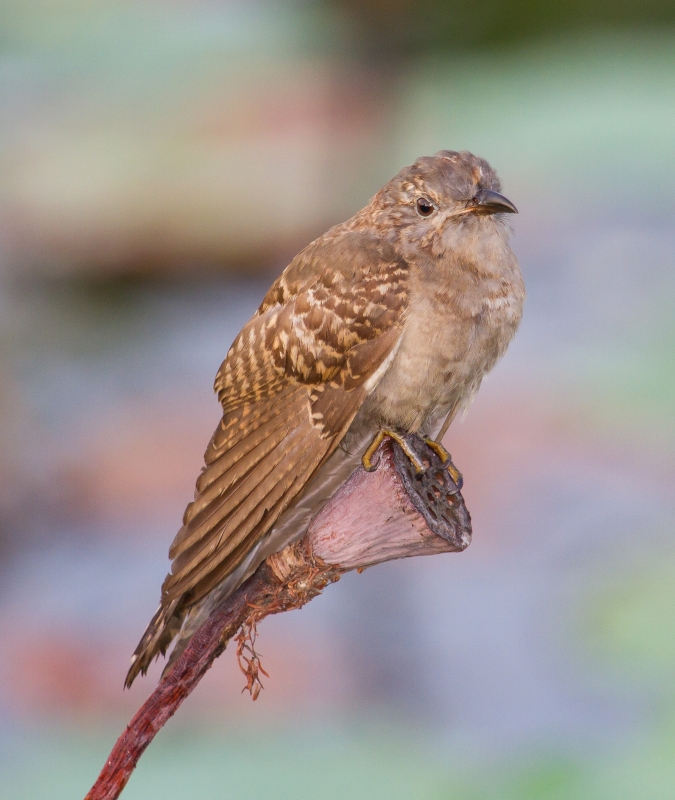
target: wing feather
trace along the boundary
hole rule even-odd
[[[180,557],[182,553],[200,539],[211,528],[236,508],[237,503],[243,501],[255,486],[255,475],[261,475],[263,469],[268,472],[273,470],[283,455],[283,444],[292,429],[294,418],[284,418],[284,424],[250,448],[244,457],[231,463],[230,468],[211,482],[207,490],[194,501],[185,516],[184,524],[171,547],[169,555],[173,559]]]
[[[342,439],[367,395],[390,362],[401,333],[407,305],[407,265],[384,241],[343,227],[321,237],[296,258],[269,291],[255,316],[237,337],[217,375],[215,386],[225,414],[205,453],[205,467],[197,482],[195,498],[186,510],[182,525],[171,547],[172,568],[163,585],[161,605],[137,649],[127,679],[128,686],[159,652],[164,653],[181,625],[186,613],[240,567],[293,501]]]
[[[195,557],[201,560],[211,557],[215,545],[224,553],[230,551],[227,538],[243,531],[251,516],[257,514],[261,516],[265,513],[268,498],[267,494],[274,486],[275,479],[281,479],[298,454],[288,455],[286,446],[282,445],[278,447],[241,481],[236,486],[236,490],[225,499],[215,525],[212,518],[205,521],[184,543],[188,546],[174,559],[175,569],[181,571],[193,565]],[[195,553],[195,544],[200,550]]]
[[[296,452],[295,456],[282,459],[273,474],[268,475],[259,485],[260,491],[249,497],[233,518],[219,535],[217,541],[209,546],[204,553],[202,549],[190,564],[176,576],[177,580],[170,588],[171,594],[182,594],[190,590],[201,580],[207,577],[245,541],[247,552],[273,524],[281,513],[288,505],[289,490],[295,485],[303,485],[312,473],[320,460],[310,446],[303,450]],[[202,591],[207,594],[214,586],[213,581],[209,580],[207,585]],[[301,466],[296,458],[306,459],[312,457],[308,464]],[[251,533],[258,527],[258,535],[252,537]],[[260,496],[265,498],[264,504],[260,503]],[[237,564],[229,564],[231,569]],[[194,596],[193,601],[201,599]],[[264,518],[265,525],[260,526]]]

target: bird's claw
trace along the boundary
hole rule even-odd
[[[437,454],[444,466],[451,461],[451,457],[449,453],[441,443],[428,437],[424,437],[424,441],[427,446]]]
[[[388,437],[396,441],[403,451],[414,467],[417,474],[422,474],[425,470],[424,464],[410,446],[404,437],[392,430],[384,428],[378,432],[366,450],[362,458],[362,463],[365,470],[371,472],[376,469],[377,463],[373,464],[373,456],[384,439]]]
[[[418,475],[425,471],[425,465],[411,447],[407,440],[394,430],[384,428],[378,432],[366,450],[362,458],[362,463],[365,470],[372,473],[377,467],[378,462],[373,462],[373,458],[382,441],[388,437],[396,441],[413,466]],[[434,451],[448,471],[454,483],[460,490],[463,484],[463,477],[451,461],[451,456],[441,443],[425,436],[424,441],[429,448]]]
[[[436,453],[449,473],[453,481],[460,490],[463,484],[463,476],[452,463],[450,454],[441,443],[426,436],[424,440],[428,447]]]

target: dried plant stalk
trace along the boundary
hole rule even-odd
[[[100,774],[85,800],[116,800],[145,749],[234,636],[237,642],[237,657],[254,700],[262,689],[260,675],[266,675],[255,650],[256,626],[266,616],[301,607],[347,571],[363,569],[388,560],[464,550],[471,541],[470,519],[457,485],[436,453],[417,437],[410,436],[408,442],[425,464],[426,471],[418,476],[406,456],[394,442],[385,439],[378,452],[378,468],[370,474],[359,467],[315,517],[302,540],[269,557],[233,595],[225,600],[198,630],[170,672],[166,674],[119,738]]]

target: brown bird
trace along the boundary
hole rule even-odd
[[[525,292],[517,261],[508,244],[510,231],[502,216],[517,210],[500,192],[499,178],[486,161],[467,152],[441,151],[432,157],[422,157],[396,175],[351,219],[330,229],[298,254],[271,287],[254,316],[236,338],[214,381],[225,414],[205,453],[205,465],[170,552],[172,567],[162,586],[161,604],[137,647],[126,680],[126,686],[175,640],[170,666],[217,603],[233,592],[266,557],[303,536],[310,519],[361,462],[370,470],[375,449],[383,436],[416,432],[438,442],[459,410],[470,402],[485,375],[505,351],[520,322]]]

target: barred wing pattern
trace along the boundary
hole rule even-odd
[[[139,672],[145,672],[153,657],[164,653],[180,628],[186,610],[206,596],[240,565],[247,555],[266,534],[340,442],[369,392],[373,389],[399,339],[408,302],[407,265],[387,244],[372,236],[343,229],[339,232],[332,230],[300,253],[270,289],[256,314],[236,338],[216,377],[215,387],[225,412],[205,454],[206,465],[197,482],[195,499],[186,509],[182,526],[171,547],[172,568],[163,585],[161,603],[135,653],[126,682],[129,686]]]

